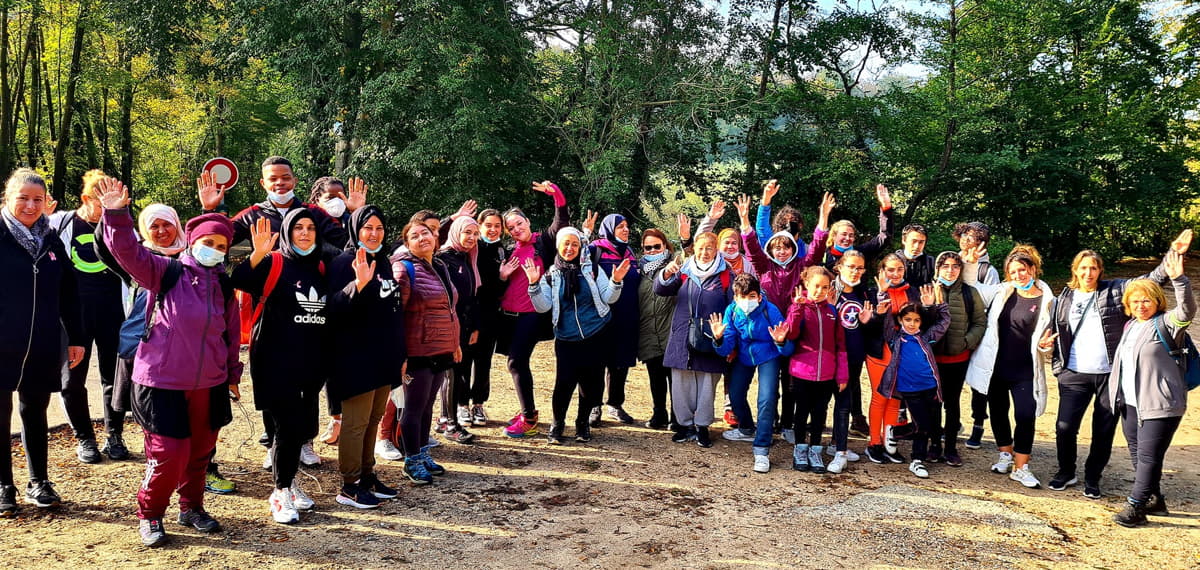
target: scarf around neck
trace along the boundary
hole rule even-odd
[[[28,228],[22,223],[6,208],[0,208],[1,215],[12,236],[32,257],[36,257],[41,249],[45,238],[51,230],[46,215],[40,216],[32,227]]]

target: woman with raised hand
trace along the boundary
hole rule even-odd
[[[359,508],[376,508],[382,499],[395,498],[397,491],[380,481],[375,468],[374,445],[376,432],[384,414],[391,390],[400,384],[405,351],[403,307],[385,247],[387,240],[386,217],[376,205],[365,205],[350,215],[348,229],[354,240],[331,264],[329,275],[331,288],[329,333],[334,361],[326,391],[341,411],[341,431],[338,447],[338,466],[343,482],[336,499],[338,503]]]
[[[551,182],[533,183],[533,190],[549,195],[554,200],[555,212],[553,222],[542,232],[533,232],[529,218],[519,208],[512,208],[502,216],[507,231],[515,242],[500,270],[500,277],[508,283],[501,300],[501,337],[497,345],[497,351],[507,356],[507,366],[512,378],[521,409],[510,421],[504,432],[509,437],[520,438],[537,434],[538,413],[533,391],[533,377],[530,365],[532,352],[539,341],[553,338],[547,317],[536,312],[529,297],[527,275],[520,269],[526,260],[532,259],[541,272],[553,263],[555,256],[555,237],[558,231],[569,224],[569,210],[563,193],[559,187]]]
[[[717,253],[717,235],[709,232],[697,235],[693,245],[695,254],[681,263],[676,259],[662,269],[655,281],[655,294],[675,297],[674,312],[663,364],[671,370],[672,405],[679,424],[671,441],[683,443],[694,439],[702,448],[713,446],[708,429],[714,420],[713,402],[716,382],[727,366],[725,359],[718,355],[712,343],[712,330],[706,316],[723,312],[732,301],[732,273]]]
[[[652,227],[643,232],[641,240],[643,254],[639,263],[641,275],[638,288],[639,312],[638,358],[646,365],[653,410],[652,414],[645,426],[654,429],[663,429],[676,423],[674,413],[670,410],[668,400],[671,378],[670,369],[663,364],[671,327],[674,299],[654,294],[654,284],[659,274],[672,260],[675,249],[663,231]]]
[[[822,261],[824,266],[832,271],[844,253],[852,249],[863,255],[868,263],[872,263],[877,255],[884,250],[890,237],[893,224],[894,212],[888,188],[882,184],[877,184],[875,190],[879,208],[879,230],[875,236],[860,244],[856,242],[859,236],[857,228],[852,221],[845,219],[833,222],[830,226],[827,244],[828,248]]]
[[[212,213],[195,217],[186,224],[184,243],[191,245],[177,260],[153,252],[137,242],[128,208],[128,192],[120,182],[107,178],[100,182],[99,201],[103,208],[103,240],[122,270],[151,294],[147,301],[148,329],[136,352],[133,368],[131,400],[134,418],[143,428],[147,471],[137,495],[140,538],[145,546],[156,547],[168,540],[162,522],[172,494],[178,491],[180,510],[178,522],[206,533],[218,531],[222,526],[204,511],[205,476],[220,428],[232,421],[229,398],[239,398],[239,384],[243,367],[239,360],[239,308],[222,265],[233,236],[233,226],[225,215]]]
[[[477,295],[482,281],[478,263],[479,224],[473,217],[464,215],[457,217],[450,225],[446,241],[435,256],[444,263],[457,294],[455,307],[460,325],[459,339],[465,355],[479,339],[479,307]],[[453,442],[465,444],[473,441],[475,436],[466,429],[473,421],[468,406],[456,404],[461,400],[460,394],[470,389],[471,359],[465,357],[455,365],[450,379],[443,383],[440,391],[442,407],[437,429],[445,438]]]
[[[566,415],[572,395],[578,387],[579,401],[575,429],[575,440],[583,444],[591,440],[589,412],[600,399],[603,389],[603,362],[606,354],[612,350],[613,337],[605,334],[605,329],[613,324],[615,305],[619,303],[631,262],[624,259],[608,272],[593,263],[590,255],[583,254],[583,234],[573,227],[567,227],[558,232],[556,243],[557,254],[553,265],[543,278],[533,259],[526,261],[522,267],[530,284],[528,293],[536,311],[550,313],[555,336],[556,379],[552,404],[554,418],[548,437],[550,444],[565,443],[564,430]]]
[[[1185,340],[1187,329],[1197,309],[1188,278],[1184,273],[1183,254],[1171,250],[1162,266],[1172,283],[1177,305],[1167,313],[1166,296],[1159,285],[1148,279],[1134,280],[1126,286],[1122,301],[1132,319],[1121,338],[1114,356],[1107,401],[1120,417],[1135,472],[1133,486],[1124,509],[1112,517],[1116,523],[1130,528],[1148,523],[1147,515],[1169,515],[1161,488],[1161,479],[1165,455],[1186,411],[1188,384],[1185,375],[1188,350]]]
[[[61,389],[61,371],[65,354],[69,367],[77,367],[83,358],[83,334],[74,273],[64,247],[43,213],[48,194],[44,179],[33,170],[22,168],[13,172],[5,183],[0,228],[0,270],[4,291],[0,305],[0,314],[5,315],[0,339],[0,416],[4,434],[8,434],[12,413],[12,393],[16,391],[22,425],[22,441],[29,478],[25,491],[25,499],[41,508],[57,507],[61,501],[48,477],[48,430],[46,413],[51,394]],[[12,470],[11,438],[5,435],[0,446],[0,516],[11,517],[17,511],[16,492]],[[61,332],[64,327],[69,339],[65,348]]]
[[[416,486],[433,483],[433,476],[445,474],[445,469],[434,461],[430,454],[429,436],[435,398],[442,384],[450,378],[454,365],[462,360],[459,319],[455,309],[457,294],[445,263],[435,256],[437,238],[429,227],[419,222],[411,221],[401,231],[406,249],[391,257],[392,267],[404,307],[404,323],[407,354],[403,376],[405,403],[399,422],[400,436],[404,458],[404,473]]]
[[[1093,405],[1091,442],[1084,470],[1084,497],[1096,499],[1101,497],[1100,483],[1101,475],[1109,460],[1118,420],[1106,397],[1111,389],[1109,377],[1119,341],[1130,319],[1121,302],[1132,279],[1103,279],[1104,264],[1100,255],[1093,250],[1083,250],[1076,255],[1071,265],[1071,279],[1055,301],[1051,329],[1057,336],[1052,349],[1052,369],[1058,382],[1059,400],[1056,428],[1058,471],[1048,484],[1050,490],[1061,491],[1077,483],[1077,435],[1088,406]],[[1185,255],[1190,245],[1192,232],[1186,229],[1171,245],[1172,251]],[[1164,261],[1149,274],[1134,279],[1150,279],[1163,286],[1168,280]]]
[[[611,275],[616,267],[627,262],[632,269],[625,278],[620,297],[612,306],[610,322],[605,331],[607,348],[603,362],[607,392],[607,413],[610,418],[623,424],[631,424],[636,421],[624,409],[626,385],[629,369],[636,364],[637,356],[639,323],[638,302],[638,291],[641,279],[637,264],[637,259],[629,242],[631,229],[625,217],[618,214],[610,214],[601,221],[598,239],[588,244],[587,257],[597,256],[598,268]],[[589,418],[594,425],[600,421],[600,401],[597,400]]]
[[[299,511],[312,509],[315,505],[295,480],[300,464],[301,447],[318,434],[319,396],[328,374],[327,362],[311,356],[328,353],[327,300],[329,285],[322,253],[323,240],[312,212],[302,207],[288,210],[278,233],[271,232],[270,220],[261,217],[251,228],[253,251],[232,273],[233,285],[258,299],[249,352],[249,361],[256,406],[275,427],[274,443],[269,452],[275,487],[268,500],[270,513],[275,523],[288,524],[299,522]]]
[[[988,396],[992,427],[999,453],[998,461],[991,466],[991,471],[1000,474],[1009,473],[1010,478],[1029,488],[1038,488],[1041,484],[1029,466],[1035,433],[1035,420],[1044,412],[1047,393],[1045,371],[1043,360],[1052,346],[1054,337],[1049,329],[1052,317],[1051,308],[1054,297],[1046,283],[1038,278],[1041,272],[1041,256],[1033,246],[1017,245],[1006,258],[1003,267],[1008,280],[1000,285],[993,295],[984,294],[984,298],[991,298],[988,313],[988,324],[982,342],[970,358],[966,381],[971,387]],[[1009,407],[1013,410],[1014,426],[1009,423]]]

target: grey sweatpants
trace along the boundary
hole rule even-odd
[[[672,407],[680,426],[692,426],[707,427],[714,422],[714,408],[715,386],[722,374],[716,373],[711,373],[671,368],[671,393]]]

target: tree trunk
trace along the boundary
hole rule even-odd
[[[950,0],[947,36],[948,52],[948,61],[945,73],[948,83],[945,111],[948,115],[944,132],[942,149],[937,170],[929,184],[913,196],[901,217],[900,227],[906,225],[914,218],[919,207],[930,197],[936,195],[949,172],[954,140],[958,124],[957,115],[958,111],[957,98],[957,37],[959,33],[958,22],[958,0]]]
[[[0,172],[7,173],[11,171],[13,162],[12,148],[9,142],[13,137],[12,133],[14,121],[14,108],[9,79],[10,72],[9,65],[9,51],[8,47],[9,39],[8,28],[9,14],[8,3],[4,2],[0,12],[0,56],[0,97],[2,101],[0,105]]]
[[[80,77],[81,65],[81,58],[86,28],[86,18],[88,14],[89,4],[88,0],[84,0],[79,3],[78,16],[75,20],[75,30],[67,86],[64,98],[62,116],[58,127],[59,136],[55,146],[53,177],[53,194],[57,199],[61,199],[66,195],[65,191],[68,177],[67,171],[67,153],[69,149],[73,114],[76,103],[75,96]]]
[[[40,161],[40,140],[42,104],[41,89],[41,36],[38,25],[37,3],[35,2],[35,7],[29,31],[29,48],[30,52],[29,63],[29,86],[30,98],[29,102],[30,118],[27,122],[27,145],[28,163],[31,168],[36,168]]]
[[[759,140],[766,121],[760,116],[756,116],[746,136],[746,174],[744,185],[744,191],[752,194],[757,191],[758,165],[761,159],[761,146]],[[760,69],[760,78],[755,97],[756,101],[762,101],[766,96],[779,30],[779,23],[784,0],[775,0],[771,31],[764,45],[763,58]]]

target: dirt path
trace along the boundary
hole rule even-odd
[[[84,467],[75,460],[72,441],[61,430],[51,437],[51,474],[67,503],[55,513],[23,506],[18,518],[0,521],[0,547],[13,567],[81,567],[138,565],[152,567],[383,567],[409,563],[430,567],[815,567],[848,566],[957,567],[1061,566],[1178,568],[1200,566],[1200,411],[1190,410],[1167,457],[1164,485],[1172,515],[1135,531],[1116,527],[1109,520],[1133,482],[1124,439],[1118,434],[1100,501],[1085,500],[1077,487],[1063,493],[1027,489],[986,469],[994,459],[994,446],[965,452],[963,468],[933,464],[930,479],[918,480],[903,467],[855,463],[842,475],[801,474],[790,470],[790,445],[773,447],[771,473],[753,474],[750,446],[719,439],[713,449],[671,443],[667,432],[607,423],[591,444],[549,447],[541,437],[522,442],[503,437],[500,422],[476,430],[480,442],[467,446],[445,444],[434,452],[451,472],[428,488],[408,488],[379,510],[364,512],[337,505],[336,448],[316,445],[327,464],[300,476],[319,506],[293,527],[270,522],[265,501],[271,486],[269,474],[261,469],[263,450],[255,441],[262,424],[247,401],[248,420],[235,408],[236,421],[222,432],[218,458],[239,487],[237,495],[208,497],[206,506],[228,529],[211,537],[168,523],[174,541],[161,550],[144,549],[137,540],[133,498],[143,473],[140,431],[131,423],[127,439],[137,459]],[[1054,472],[1053,437],[1057,394],[1052,381],[1047,413],[1040,418],[1032,467],[1045,483]],[[494,398],[488,408],[496,419],[517,408],[499,357],[493,364]],[[549,342],[534,354],[538,401],[549,402],[553,360]],[[632,371],[629,410],[641,420],[650,412],[643,368]],[[400,483],[399,464],[386,462],[379,469],[384,480]],[[26,479],[18,445],[16,463],[19,483]],[[852,439],[851,448],[861,451],[864,441]]]

